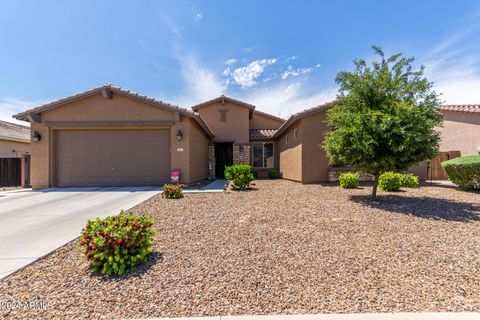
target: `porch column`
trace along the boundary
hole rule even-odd
[[[215,151],[214,144],[209,144],[208,147],[208,176],[211,177],[215,177]]]

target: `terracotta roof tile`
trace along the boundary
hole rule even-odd
[[[17,141],[30,142],[30,128],[28,127],[16,124],[3,121],[0,121],[0,139],[12,140]]]
[[[443,105],[439,107],[439,110],[444,111],[466,112],[469,113],[480,113],[480,104],[470,104],[468,105]]]
[[[277,129],[251,129],[249,130],[250,138],[251,140],[255,140],[268,139],[272,138],[277,131]]]

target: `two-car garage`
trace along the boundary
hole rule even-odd
[[[172,170],[180,171],[180,183],[192,183],[208,178],[208,152],[213,134],[198,113],[185,109],[121,88],[107,84],[102,86],[25,111],[16,115],[17,120],[30,121],[32,138],[31,149],[31,184],[34,189],[54,187],[115,186],[135,186],[160,185],[170,181],[170,174]]]
[[[129,185],[157,185],[168,180],[170,169],[170,130],[55,130],[55,186],[106,186]]]

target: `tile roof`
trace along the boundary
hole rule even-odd
[[[191,107],[194,111],[198,110],[201,107],[212,104],[212,103],[221,102],[229,102],[238,104],[252,110],[255,109],[255,106],[251,104],[225,96],[226,95],[221,95],[221,96],[198,104]]]
[[[28,127],[16,124],[3,121],[0,121],[0,139],[11,140],[25,142],[29,143],[30,141],[30,128]]]
[[[252,113],[256,114],[270,118],[274,120],[276,120],[280,122],[285,122],[285,119],[269,114],[258,110],[254,110],[254,112]]]
[[[480,105],[478,104],[476,105],[443,105],[439,107],[439,110],[444,111],[454,111],[459,112],[476,113],[480,113]]]
[[[250,139],[253,140],[269,139],[272,138],[277,131],[277,129],[250,129],[249,131]]]
[[[324,104],[304,110],[294,114],[288,118],[277,131],[274,136],[274,138],[276,138],[280,136],[285,130],[298,120],[305,117],[321,112],[322,112],[328,109],[333,106],[334,102],[329,102]]]
[[[160,108],[174,112],[178,112],[183,115],[191,117],[195,119],[209,135],[213,137],[213,133],[206,123],[203,120],[198,113],[188,109],[179,107],[163,101],[144,95],[142,95],[136,92],[112,85],[110,82],[103,85],[62,99],[61,99],[36,107],[14,115],[14,118],[19,120],[28,121],[28,114],[35,113],[37,114],[63,105],[70,102],[78,100],[100,93],[105,89],[107,89],[111,92],[136,99]]]

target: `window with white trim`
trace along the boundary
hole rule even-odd
[[[285,144],[288,145],[289,139],[288,138],[288,134],[286,134],[285,137]]]
[[[255,168],[274,168],[274,147],[272,142],[266,142],[264,143],[252,143],[252,166]]]

